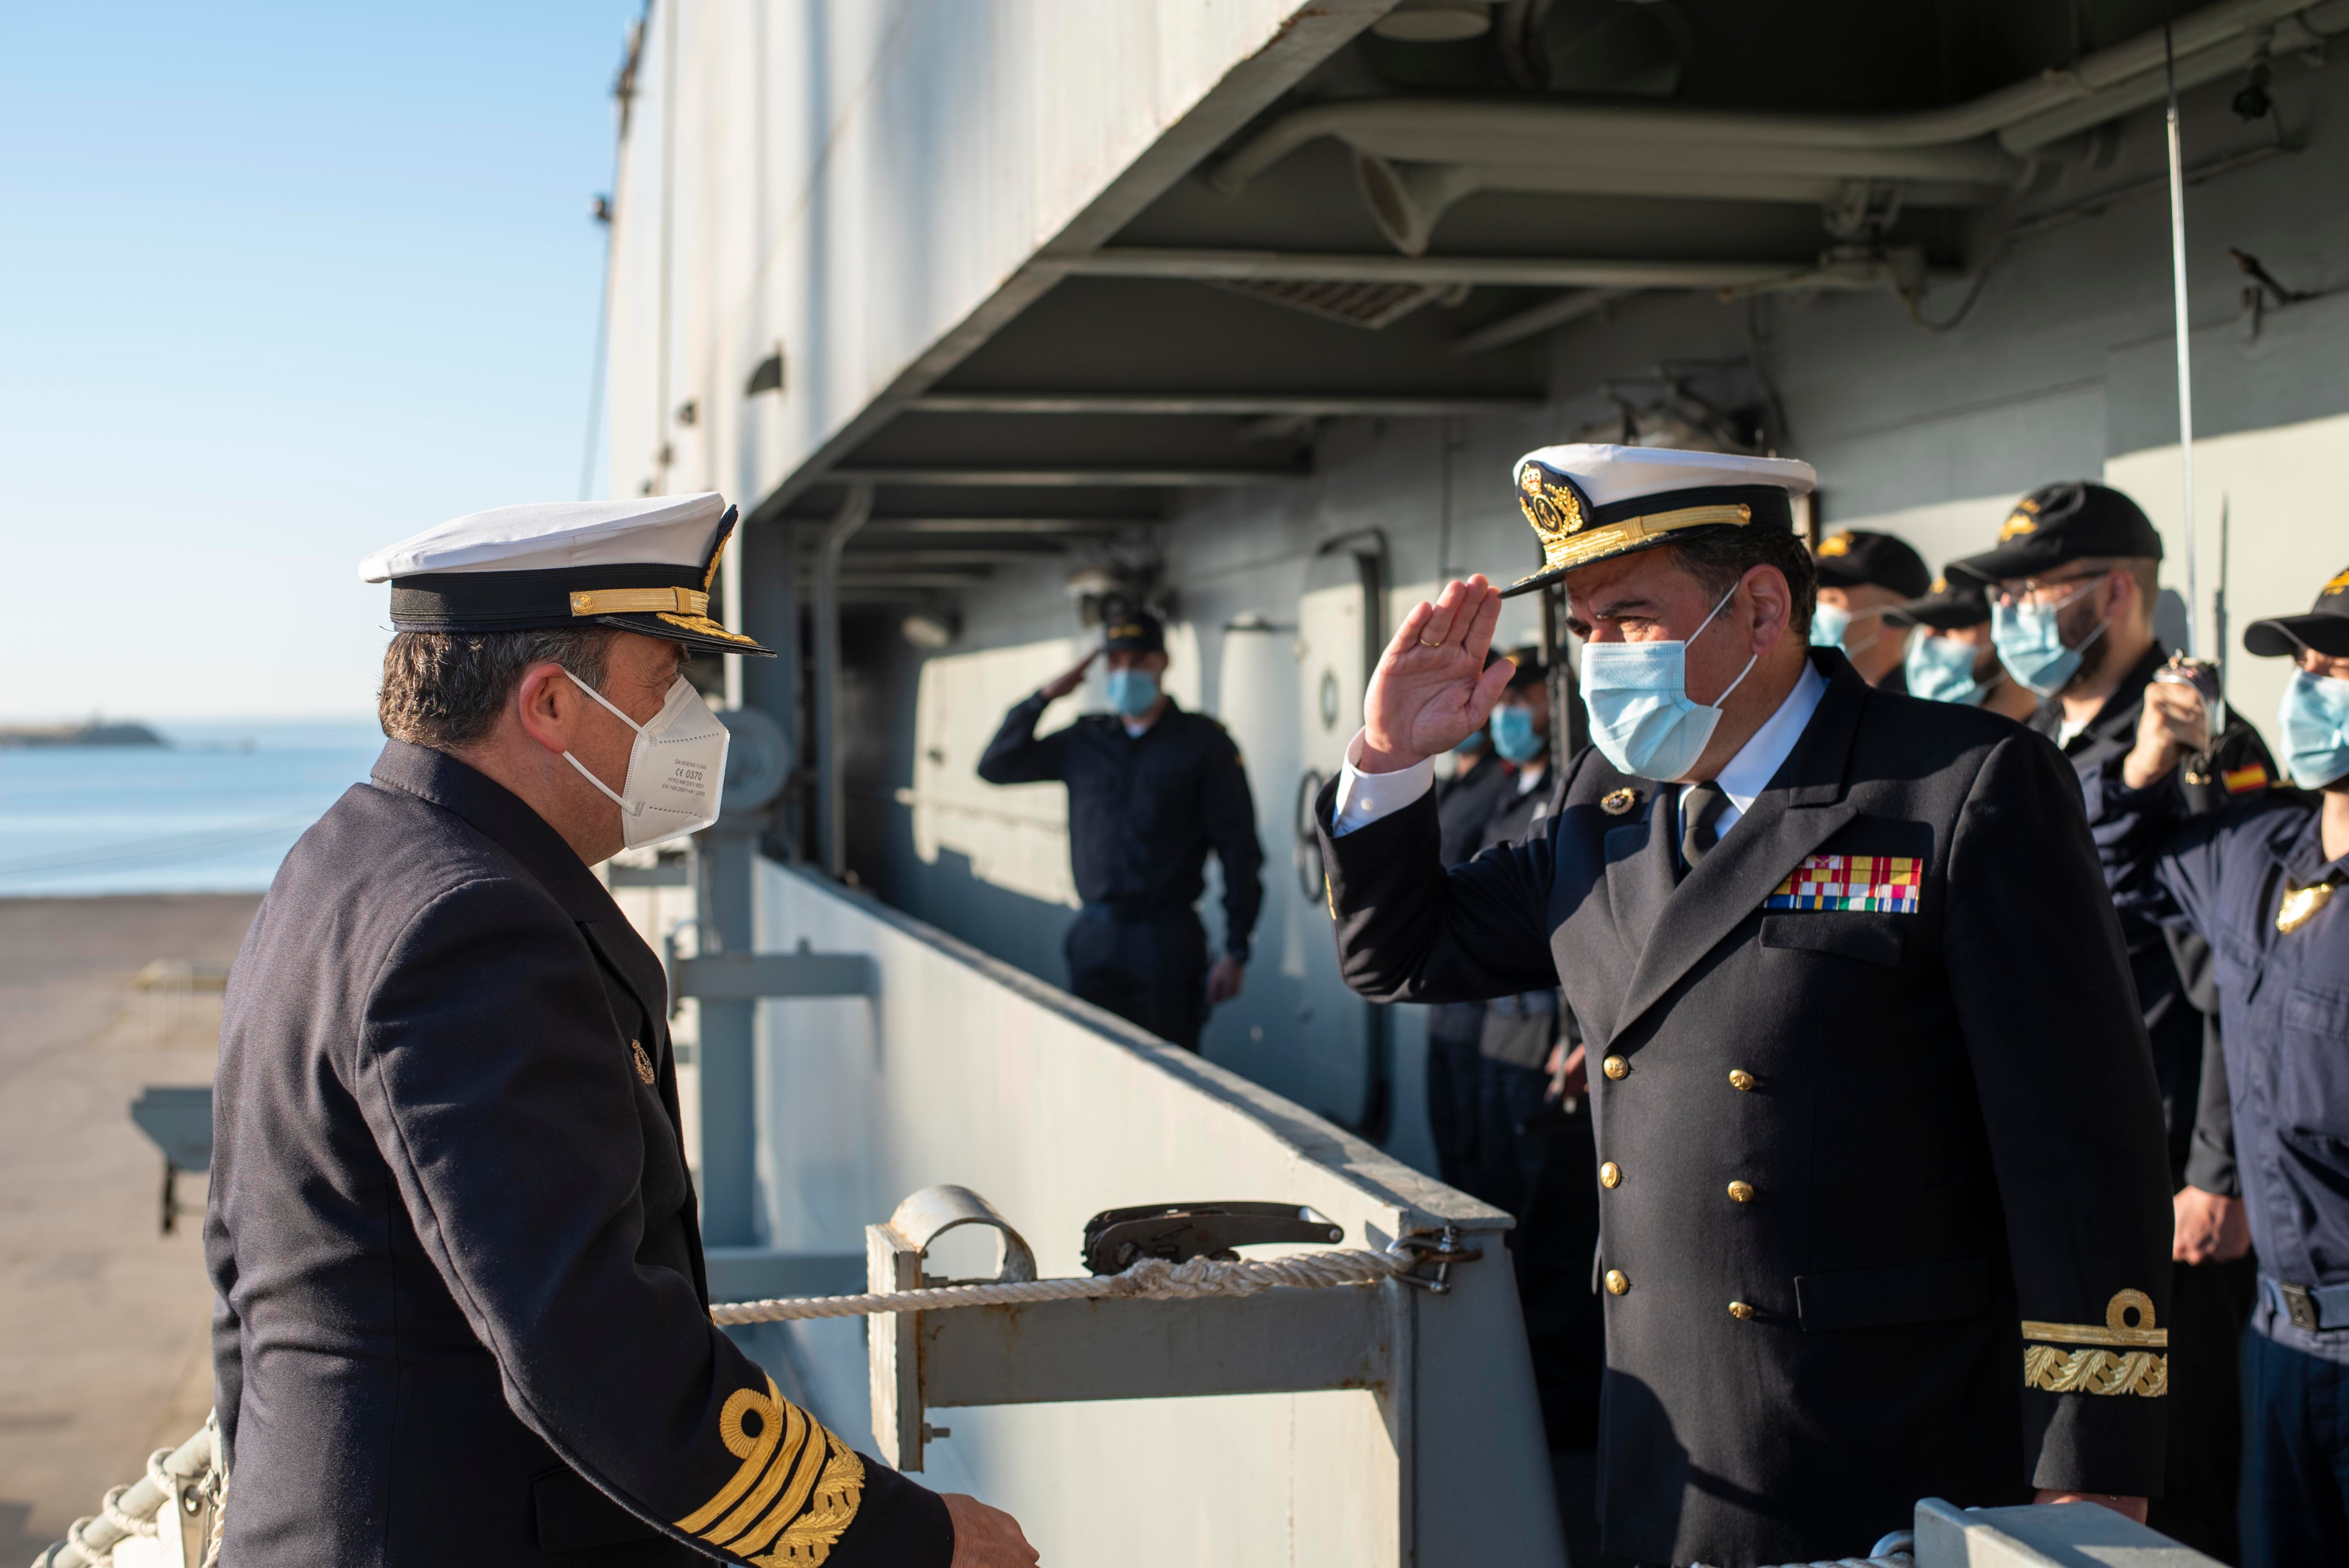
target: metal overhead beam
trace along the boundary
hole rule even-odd
[[[1295,481],[1306,476],[1299,469],[1219,469],[1071,468],[1029,469],[889,467],[836,469],[827,477],[848,483],[900,486],[1169,488],[1223,488]]]
[[[957,567],[1045,562],[1064,559],[1066,552],[1055,546],[1043,548],[996,548],[933,550],[894,548],[852,552],[846,559],[843,570],[862,574],[894,572],[897,568]]]
[[[1134,526],[1154,526],[1161,519],[1145,517],[1127,518],[986,518],[904,517],[874,519],[867,526],[867,534],[904,533],[907,534],[954,535],[968,534],[1099,535]]]
[[[1262,393],[965,392],[925,394],[907,404],[908,412],[994,414],[1288,417],[1312,418],[1473,418],[1537,411],[1544,406],[1540,397],[1314,393]]]
[[[1448,352],[1454,356],[1468,356],[1498,348],[1596,313],[1637,291],[1627,289],[1590,289],[1573,292],[1503,317],[1455,338]]]
[[[1767,281],[1811,262],[1740,262],[1411,255],[1120,246],[1075,256],[1040,256],[1028,264],[1060,275],[1206,280],[1317,280],[1449,285],[1455,284],[1551,287],[1720,289]]]
[[[842,580],[842,593],[846,593],[911,588],[952,588],[967,586],[987,580],[991,573],[985,569],[975,568],[963,570],[939,570],[868,574]]]
[[[1199,100],[1047,243],[1053,253],[1081,254],[1105,242],[1309,74],[1392,8],[1396,0],[1301,0],[1259,49],[1239,61]],[[1053,286],[1062,274],[1030,259],[970,315],[947,332],[881,392],[805,457],[761,504],[760,511],[779,516],[807,490],[830,479],[833,465],[846,458],[904,408]]]

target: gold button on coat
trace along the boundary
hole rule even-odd
[[[1620,1270],[1609,1270],[1603,1278],[1607,1290],[1611,1294],[1619,1296],[1626,1294],[1630,1287],[1630,1283],[1627,1275]]]
[[[1619,1166],[1611,1161],[1601,1164],[1599,1173],[1602,1185],[1609,1189],[1613,1189],[1619,1185],[1622,1177]]]
[[[1627,1060],[1619,1056],[1609,1055],[1602,1061],[1602,1070],[1607,1078],[1613,1080],[1619,1080],[1625,1078],[1630,1069]]]
[[[1754,1195],[1754,1189],[1748,1183],[1743,1181],[1733,1181],[1728,1184],[1727,1191],[1728,1196],[1734,1202],[1741,1203],[1750,1202]]]
[[[1750,1305],[1740,1301],[1733,1301],[1729,1305],[1728,1310],[1733,1316],[1742,1321],[1750,1320],[1755,1315],[1755,1308]]]
[[[1733,1088],[1740,1091],[1749,1091],[1755,1087],[1756,1080],[1754,1075],[1741,1068],[1732,1070],[1728,1076]]]

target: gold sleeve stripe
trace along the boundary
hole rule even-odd
[[[813,1568],[826,1562],[830,1550],[858,1512],[865,1473],[860,1459],[833,1438],[831,1456],[810,1511],[787,1530],[773,1553],[757,1560],[765,1568]]]
[[[786,1400],[781,1403],[783,1435],[765,1476],[736,1509],[705,1532],[705,1539],[724,1545],[756,1522],[790,1474],[792,1466],[803,1446],[812,1450],[822,1449],[821,1428],[796,1406]]]
[[[750,1533],[739,1540],[717,1542],[743,1556],[753,1556],[799,1515],[807,1503],[823,1470],[828,1452],[836,1440],[828,1429],[812,1422],[812,1429],[788,1486],[772,1509]],[[786,1469],[785,1463],[779,1460],[775,1468],[779,1475]]]
[[[737,1389],[721,1408],[719,1435],[728,1449],[744,1461],[731,1480],[700,1509],[676,1522],[677,1529],[697,1534],[734,1503],[757,1480],[766,1467],[783,1428],[777,1416],[783,1402],[771,1377],[764,1397],[751,1389]],[[743,1430],[743,1417],[754,1411],[761,1417],[760,1429],[755,1438]]]
[[[2116,1293],[2108,1303],[2105,1326],[2095,1326],[2023,1320],[2020,1328],[2023,1338],[2064,1344],[2133,1347],[2168,1348],[2168,1330],[2157,1326],[2153,1305],[2147,1293],[2128,1288]],[[2130,1313],[2137,1314],[2132,1325]]]
[[[2146,1292],[2125,1288],[2108,1302],[2105,1326],[2095,1326],[2023,1320],[2020,1328],[2024,1339],[2049,1342],[2024,1344],[2023,1379],[2025,1387],[2062,1394],[2165,1396],[2167,1392],[2167,1357],[2155,1352],[2167,1348],[2167,1330],[2157,1326],[2154,1305]],[[2066,1353],[2058,1345],[2085,1346]]]

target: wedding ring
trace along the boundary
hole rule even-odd
[[[1444,639],[1431,640],[1423,634],[1418,640],[1420,645],[1432,648],[1444,646]]]

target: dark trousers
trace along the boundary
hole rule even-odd
[[[2251,1328],[2242,1335],[2243,1458],[2240,1516],[2243,1568],[2296,1568],[2302,1564],[2349,1563],[2349,1366],[2308,1354]]]
[[[2174,1264],[2169,1314],[2167,1464],[2164,1495],[2151,1500],[2148,1522],[2154,1529],[2222,1562],[2236,1562],[2238,1551],[2237,1506],[2241,1455],[2241,1386],[2239,1375],[2239,1346],[2257,1293],[2256,1260],[2247,1256],[2230,1263],[2202,1264]]]
[[[1485,1011],[1483,1003],[1438,1004],[1429,1009],[1426,1099],[1440,1181],[1458,1190],[1474,1192],[1478,1158],[1480,1057],[1479,1047]]]
[[[1081,911],[1064,941],[1072,993],[1185,1049],[1196,1051],[1206,1014],[1205,985],[1207,964],[1204,929],[1194,909],[1184,906],[1140,912],[1090,904]]]

